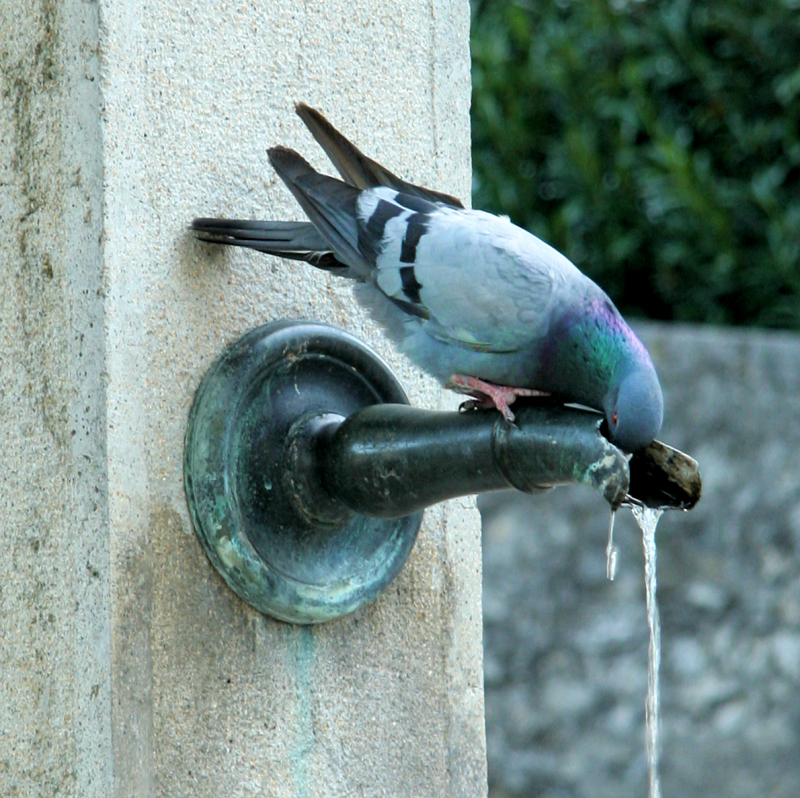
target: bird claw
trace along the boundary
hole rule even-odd
[[[496,409],[500,411],[506,421],[513,423],[515,417],[513,413],[507,405],[503,407],[498,407],[490,397],[475,397],[465,401],[460,404],[458,409],[460,413],[465,413],[480,410],[492,410]]]
[[[448,381],[446,387],[470,394],[472,398],[462,403],[459,408],[459,412],[466,412],[477,409],[493,408],[498,410],[506,421],[513,424],[515,417],[509,406],[520,396],[539,396],[548,395],[547,393],[533,389],[498,385],[486,382],[477,378],[463,375],[453,375]]]

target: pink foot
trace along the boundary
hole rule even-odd
[[[504,418],[509,422],[513,422],[515,417],[509,406],[519,397],[530,396],[545,396],[549,393],[532,389],[498,385],[486,382],[477,378],[463,375],[452,375],[445,387],[473,396],[473,401],[464,403],[461,408],[468,409],[475,407],[493,407],[500,411]]]

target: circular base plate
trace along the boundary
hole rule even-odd
[[[326,325],[310,322],[275,322],[253,330],[230,346],[205,375],[190,411],[185,442],[185,481],[187,498],[195,529],[213,565],[237,594],[260,611],[284,621],[308,624],[330,620],[351,612],[376,597],[400,570],[413,546],[423,513],[397,519],[377,519],[355,514],[340,523],[316,523],[300,516],[284,491],[283,452],[292,425],[300,419],[326,413],[347,417],[362,407],[383,403],[409,404],[404,391],[385,363],[355,337]]]

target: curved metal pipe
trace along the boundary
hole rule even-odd
[[[508,488],[530,493],[557,484],[584,483],[600,491],[613,507],[618,507],[628,495],[629,473],[627,458],[599,433],[600,416],[564,407],[520,406],[514,425],[509,425],[495,412],[458,413],[423,410],[407,406],[386,404],[367,407],[346,418],[327,414],[305,419],[290,436],[285,459],[289,486],[294,486],[294,503],[304,516],[321,520],[338,516],[344,508],[369,517],[400,518],[448,498]]]

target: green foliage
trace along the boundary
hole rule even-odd
[[[482,0],[472,5],[474,205],[507,215],[560,250],[608,291],[623,313],[661,319],[800,328],[800,0]]]

